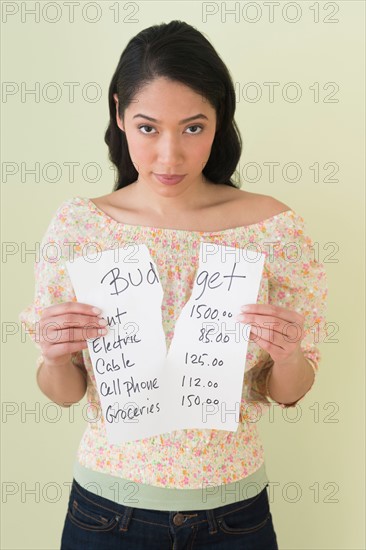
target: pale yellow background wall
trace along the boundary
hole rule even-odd
[[[108,120],[107,89],[120,55],[129,38],[150,25],[181,18],[205,33],[229,68],[238,91],[237,120],[245,144],[239,168],[247,190],[274,196],[305,217],[309,234],[319,245],[319,258],[325,262],[329,286],[328,321],[335,330],[332,342],[321,342],[322,361],[316,385],[298,409],[290,409],[285,417],[277,406],[259,424],[266,453],[266,468],[273,487],[271,509],[281,550],[364,549],[364,430],[364,239],[364,175],[363,171],[364,123],[364,2],[292,2],[286,13],[284,1],[275,10],[272,23],[268,5],[254,1],[245,13],[247,2],[211,3],[189,2],[119,2],[119,15],[111,8],[116,2],[99,2],[100,20],[94,23],[88,22],[98,14],[92,6],[82,15],[83,1],[76,7],[73,23],[63,2],[55,3],[37,21],[23,9],[34,9],[35,2],[5,2],[13,15],[2,14],[2,79],[9,93],[2,97],[2,239],[20,249],[2,262],[2,400],[7,414],[2,416],[2,549],[58,549],[66,510],[76,450],[85,425],[81,412],[85,399],[74,409],[75,417],[69,419],[69,410],[50,405],[35,383],[35,363],[38,353],[29,337],[23,343],[19,333],[18,313],[34,299],[33,254],[21,257],[22,246],[31,249],[40,241],[53,214],[63,200],[76,195],[95,197],[112,191],[113,176],[103,138]],[[303,174],[298,183],[283,180],[280,170],[289,162],[297,162]],[[41,172],[50,161],[60,165],[60,181],[48,182]],[[292,102],[294,87],[283,97],[282,93],[289,82],[295,82],[302,95],[298,102]],[[252,169],[245,174],[246,163],[259,163],[263,176],[255,183]],[[100,167],[99,181],[87,182],[96,172],[82,170],[91,161]],[[37,102],[31,94],[22,98],[21,90],[34,88],[39,82],[40,96]],[[20,167],[29,168],[40,162],[40,182]],[[273,182],[268,179],[267,162],[279,162]],[[254,86],[245,91],[247,82],[256,82],[262,98],[253,103]],[[67,82],[78,82],[73,103],[69,100]],[[55,89],[47,88],[49,82],[56,82],[62,97],[51,103]],[[70,179],[66,162],[77,162],[74,180]],[[274,101],[269,101],[269,82],[276,82]],[[313,164],[320,163],[319,181],[315,182]],[[224,15],[237,4],[240,8],[236,15]],[[38,408],[39,415],[25,414],[27,410]],[[10,166],[12,162],[16,173],[5,175]],[[55,178],[55,171],[50,169],[46,178]],[[93,102],[97,88],[102,97]],[[50,23],[56,16],[58,7],[59,22]],[[204,9],[213,12],[206,19]],[[97,82],[96,89],[85,85]],[[17,333],[6,337],[5,330]]]

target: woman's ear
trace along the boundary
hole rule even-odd
[[[119,115],[118,109],[119,105],[118,97],[117,93],[114,93],[113,96],[116,106],[116,122],[119,128],[124,132],[124,126],[122,121]]]

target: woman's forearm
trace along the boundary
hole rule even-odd
[[[87,386],[86,378],[81,369],[79,368],[71,361],[63,365],[54,366],[43,362],[39,368],[37,374],[37,383],[42,392],[51,400],[61,406],[66,407],[81,400],[85,394]]]
[[[274,363],[268,382],[268,390],[271,398],[279,403],[287,404],[295,402],[307,393],[312,386],[315,378],[314,370],[301,351],[293,361],[285,363]]]

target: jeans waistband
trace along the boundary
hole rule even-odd
[[[198,523],[207,522],[210,534],[214,534],[218,531],[217,520],[226,515],[249,506],[262,497],[266,490],[267,484],[262,491],[253,497],[231,504],[212,509],[182,511],[176,510],[170,511],[129,507],[115,502],[96,494],[92,493],[83,487],[73,478],[72,490],[77,495],[82,498],[97,504],[100,507],[113,512],[121,516],[120,527],[120,531],[127,531],[132,517],[143,520],[147,520],[151,522],[165,526],[175,525],[176,527],[183,526],[187,524],[194,525]]]

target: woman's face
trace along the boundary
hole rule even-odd
[[[161,77],[156,79],[140,91],[125,111],[123,122],[118,115],[118,94],[114,94],[117,107],[117,123],[121,130],[125,131],[131,160],[139,174],[138,181],[148,185],[156,191],[169,194],[195,187],[205,180],[202,171],[209,158],[216,129],[216,111],[206,99],[181,83]],[[160,182],[156,175],[186,175],[181,182],[171,185]],[[184,120],[193,117],[188,122]]]

